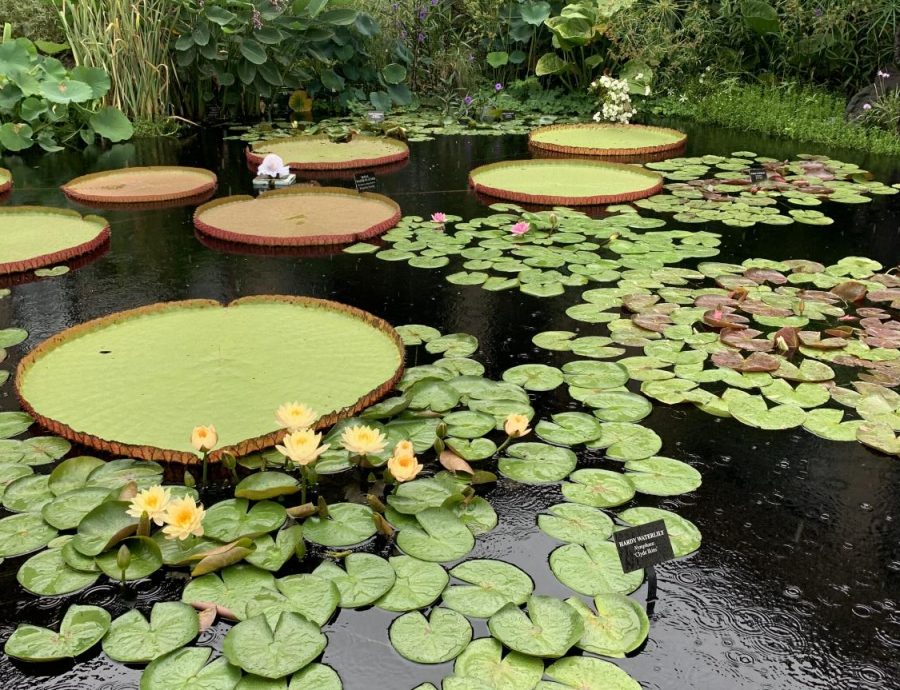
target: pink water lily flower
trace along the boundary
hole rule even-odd
[[[510,232],[514,235],[519,236],[523,235],[528,232],[530,228],[530,223],[522,221],[515,224],[510,228]]]
[[[436,212],[431,215],[431,220],[436,223],[444,224],[447,220],[446,214],[442,212]]]
[[[268,154],[263,160],[256,173],[262,177],[276,178],[289,175],[290,173],[289,167],[285,165],[283,159],[279,156],[275,154]]]

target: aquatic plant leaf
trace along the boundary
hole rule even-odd
[[[396,332],[400,335],[404,344],[408,346],[413,346],[428,342],[440,337],[440,331],[430,326],[419,324],[409,324],[395,327]]]
[[[51,548],[34,555],[22,564],[17,573],[17,580],[27,591],[39,596],[56,596],[73,593],[92,585],[98,578],[100,574],[76,570],[69,566],[62,557],[62,549],[55,549]]]
[[[390,563],[375,555],[364,553],[350,553],[343,561],[343,568],[330,561],[324,561],[313,571],[313,575],[332,581],[337,587],[339,594],[339,604],[341,608],[357,608],[370,605],[389,591],[395,582],[396,576]]]
[[[439,564],[427,562],[408,556],[390,557],[389,562],[395,572],[396,579],[390,590],[375,602],[376,607],[389,611],[402,612],[423,608],[433,603],[441,594],[450,579],[447,573]]]
[[[409,407],[415,410],[430,410],[434,412],[444,412],[456,407],[459,402],[460,396],[456,390],[446,382],[428,380],[424,380],[416,383],[405,391],[409,399]]]
[[[521,483],[537,485],[558,482],[568,476],[577,465],[577,457],[571,450],[541,443],[528,442],[512,444],[507,450],[507,456],[499,459],[498,468],[502,475]]]
[[[820,438],[836,441],[856,441],[859,427],[866,423],[862,420],[853,420],[843,421],[844,412],[838,409],[826,408],[821,408],[808,411],[802,427]]]
[[[566,600],[582,617],[584,625],[584,632],[576,647],[591,653],[614,658],[622,658],[639,647],[646,639],[649,633],[650,626],[646,611],[636,601],[622,594],[604,594],[594,598],[596,613],[575,596]]]
[[[607,391],[593,392],[583,398],[578,398],[570,389],[570,394],[594,409],[594,415],[603,422],[636,423],[647,417],[652,411],[652,403],[644,396],[626,391]]]
[[[124,578],[127,582],[144,578],[161,568],[163,564],[160,548],[155,541],[148,537],[138,536],[126,539],[121,543],[128,547],[130,554],[130,561],[124,572]],[[111,579],[117,580],[122,578],[122,572],[117,563],[117,549],[112,549],[98,556],[95,560],[99,568]]]
[[[110,616],[104,609],[94,606],[71,605],[67,610],[60,625],[59,633],[37,626],[20,624],[5,643],[4,652],[12,658],[33,662],[45,662],[77,657],[98,643],[108,630],[110,623]]]
[[[701,534],[699,530],[693,523],[670,511],[649,507],[638,507],[625,510],[618,514],[619,518],[627,524],[634,526],[658,520],[664,520],[673,548],[676,557],[683,557],[697,550],[701,543]]]
[[[257,501],[296,493],[300,491],[300,485],[296,478],[283,472],[271,471],[257,472],[242,479],[235,488],[235,497]]]
[[[576,412],[564,412],[551,415],[552,422],[542,420],[535,426],[535,432],[542,440],[559,445],[565,445],[569,446],[587,443],[597,439],[601,433],[600,423],[593,417],[584,413]]]
[[[792,428],[802,425],[806,417],[806,412],[801,408],[794,405],[779,405],[772,408],[768,408],[763,397],[756,395],[751,395],[739,390],[732,388],[723,393],[722,398],[728,406],[728,410],[734,418],[746,425],[767,430],[780,430]]]
[[[453,610],[441,607],[435,607],[427,619],[418,611],[408,612],[395,619],[390,626],[389,635],[391,643],[400,655],[416,663],[427,664],[441,663],[454,659],[466,648],[472,637],[472,628],[465,617]]]
[[[277,593],[267,589],[261,590],[256,596],[246,602],[246,615],[248,619],[261,614],[265,615],[270,626],[275,626],[281,613],[289,612],[298,614],[320,626],[324,625],[332,616],[338,605],[340,594],[333,581],[310,574],[298,574],[284,577],[276,580]]]
[[[538,526],[545,533],[554,538],[565,542],[583,544],[595,541],[604,541],[612,535],[614,528],[614,524],[609,516],[602,511],[592,507],[574,503],[561,503],[548,508],[546,513],[538,515]]]
[[[340,678],[336,671],[329,666],[319,663],[313,663],[308,665],[293,676],[287,690],[342,690],[343,686]]]
[[[293,555],[297,554],[298,548],[303,549],[303,530],[301,525],[295,524],[277,532],[274,541],[269,534],[262,535],[254,539],[255,550],[245,556],[245,560],[255,566],[274,572],[280,570]]]
[[[17,480],[23,477],[33,475],[34,471],[30,466],[6,463],[0,463],[0,499],[1,501],[8,486]]]
[[[184,603],[193,605],[212,604],[228,611],[239,621],[247,617],[247,604],[251,601],[263,590],[277,593],[275,578],[271,573],[248,564],[234,564],[217,573],[211,573],[191,580],[184,589],[181,599]]]
[[[523,604],[532,593],[534,588],[532,580],[526,573],[514,565],[497,560],[487,559],[476,559],[462,563],[451,570],[449,575],[468,584],[452,584],[443,592],[443,604],[448,607],[469,617],[478,618],[489,618],[507,603]]]
[[[203,521],[205,536],[224,542],[230,542],[245,537],[253,537],[276,530],[281,526],[286,518],[285,509],[280,505],[271,501],[264,501],[253,503],[243,497],[219,502],[208,508]]]
[[[365,541],[374,535],[376,530],[372,515],[372,511],[369,507],[352,503],[336,503],[328,506],[329,516],[325,518],[314,516],[307,518],[303,524],[305,538],[314,543],[329,547],[348,546],[354,545]]]
[[[327,640],[316,625],[302,616],[291,612],[285,612],[280,615],[274,628],[270,627],[265,616],[259,615],[239,623],[228,632],[223,643],[223,653],[230,663],[246,671],[266,678],[277,679],[301,669],[316,658],[326,646]]]
[[[5,439],[13,437],[23,433],[31,426],[34,420],[31,416],[23,412],[0,412],[0,438]]]
[[[189,647],[176,650],[156,659],[148,665],[141,677],[140,690],[196,690],[200,687],[204,690],[233,690],[242,677],[240,669],[230,664],[226,658],[221,657],[206,665],[213,649],[206,647]]]
[[[397,535],[397,546],[407,554],[423,561],[444,562],[458,559],[466,555],[474,546],[474,538],[471,532],[452,510],[438,507],[426,509],[417,513],[416,517],[420,527],[411,526],[402,528]]]
[[[105,464],[103,460],[89,456],[77,456],[65,460],[55,467],[50,474],[48,486],[53,493],[58,496],[73,490],[85,487],[92,472],[99,467]]]
[[[157,463],[148,461],[129,459],[123,459],[106,462],[94,469],[88,477],[86,485],[94,487],[107,487],[111,489],[116,489],[132,482],[136,484],[138,490],[142,490],[154,485],[162,483],[163,467]]]
[[[548,350],[555,351],[570,351],[572,339],[578,334],[571,331],[546,331],[537,334],[532,337],[532,341],[537,347]]]
[[[544,670],[547,676],[560,684],[560,690],[570,688],[574,690],[640,690],[640,684],[632,678],[624,671],[613,664],[599,659],[587,657],[567,657],[556,662]]]
[[[602,390],[613,389],[622,386],[627,382],[629,377],[628,370],[618,363],[601,362],[586,360],[577,360],[565,364],[562,368],[565,382],[571,386]]]
[[[662,442],[659,436],[651,429],[633,423],[606,422],[601,425],[601,435],[599,439],[588,444],[588,448],[605,448],[607,457],[619,461],[638,460],[653,456],[662,448]]]
[[[18,478],[8,485],[3,495],[3,507],[12,512],[40,512],[44,506],[51,501],[54,497],[48,486],[49,476],[42,474],[33,474]]]
[[[577,642],[583,633],[583,624],[579,615],[574,609],[563,601],[547,596],[533,595],[526,601],[527,613],[514,604],[507,604],[489,619],[488,626],[493,637],[513,651],[536,657],[554,658],[564,656]]]
[[[503,380],[507,382],[522,386],[525,390],[534,391],[548,391],[556,388],[563,383],[563,376],[559,369],[544,364],[524,364],[507,369],[503,374]]]
[[[102,503],[87,514],[78,525],[77,533],[72,541],[74,547],[83,554],[87,556],[96,556],[137,532],[138,519],[128,515],[129,503],[125,501],[117,501],[109,500]]]
[[[643,581],[644,575],[643,570],[634,571],[627,574],[623,572],[615,545],[610,542],[590,542],[584,545],[568,544],[559,547],[550,554],[550,568],[563,584],[577,592],[590,596],[613,593],[628,594],[637,589]]]
[[[444,355],[444,357],[467,357],[475,352],[478,348],[478,341],[474,336],[463,333],[454,333],[441,336],[426,343],[426,350],[431,353],[439,353]]]
[[[138,610],[131,610],[112,621],[110,628],[102,643],[104,653],[114,660],[123,663],[146,663],[186,645],[197,636],[199,628],[197,611],[188,605],[178,602],[159,602],[152,607],[149,621]]]
[[[450,437],[444,440],[448,448],[465,460],[471,462],[481,460],[492,457],[497,452],[497,445],[492,440],[484,438],[474,438],[470,440]],[[495,422],[493,417],[491,417],[491,429],[493,429]]]
[[[544,666],[541,659],[511,651],[504,658],[502,645],[494,638],[480,638],[472,641],[457,658],[454,665],[454,675],[452,679],[445,679],[444,683],[446,690],[471,690],[484,688],[486,690],[533,690],[543,675]],[[466,678],[471,684],[466,686]]]
[[[59,495],[41,507],[41,515],[47,523],[60,530],[75,529],[87,514],[110,497],[110,491],[105,488],[80,488]]]
[[[635,488],[628,475],[606,470],[589,468],[577,470],[571,473],[568,482],[564,482],[561,487],[562,492],[566,499],[576,503],[597,508],[607,508],[621,505],[632,499],[635,493]]]
[[[655,456],[644,460],[630,461],[625,464],[626,475],[636,490],[640,493],[657,496],[672,496],[690,492],[698,488],[702,482],[701,474],[695,469],[686,463],[666,457]]]

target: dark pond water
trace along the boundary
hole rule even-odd
[[[648,643],[638,654],[618,662],[649,690],[816,690],[900,689],[900,460],[874,454],[857,443],[828,443],[802,431],[762,432],[685,407],[658,407],[646,422],[664,438],[663,454],[690,462],[703,473],[704,485],[694,493],[653,505],[672,509],[699,525],[705,540],[699,553],[659,568],[659,594]],[[366,309],[396,324],[416,322],[476,335],[482,344],[478,355],[494,378],[511,365],[535,359],[553,363],[529,341],[537,331],[567,328],[591,335],[603,327],[572,322],[563,312],[579,293],[546,300],[451,285],[442,280],[445,270],[425,271],[367,256],[279,257],[224,253],[204,246],[194,237],[190,209],[168,210],[103,212],[113,226],[110,251],[90,264],[62,276],[14,287],[11,297],[0,301],[0,327],[22,327],[31,334],[24,346],[10,351],[9,364],[46,337],[90,318],[158,301],[203,297],[226,301],[248,294],[281,293],[333,298]],[[131,164],[178,163],[208,167],[220,175],[219,195],[250,192],[250,180],[239,144],[209,133],[179,142],[149,139],[103,151],[0,158],[14,173],[17,187],[8,203],[68,206],[57,186],[76,175]],[[723,233],[722,260],[809,258],[829,263],[847,255],[865,255],[892,266],[900,262],[900,198],[886,197],[862,206],[823,206],[836,225],[740,229],[709,225],[702,228]],[[467,170],[479,164],[528,155],[524,137],[449,137],[412,145],[412,160],[404,169],[379,178],[380,190],[397,199],[406,214],[426,215],[438,210],[471,218],[489,211],[465,189]],[[325,629],[330,641],[323,659],[338,670],[348,690],[406,690],[426,680],[439,684],[452,665],[427,667],[406,663],[391,649],[386,630],[394,615],[375,609],[343,612]],[[556,544],[535,528],[535,513],[562,500],[557,488],[530,488],[502,480],[487,496],[500,514],[500,526],[479,541],[473,556],[501,558],[521,566],[535,578],[538,592],[563,597],[571,595],[550,572],[546,557]],[[76,663],[41,667],[0,659],[0,688],[137,689],[141,669],[120,666],[96,651]],[[36,598],[22,592],[14,576],[24,557],[0,564],[0,643],[20,621],[55,626],[69,603],[94,603],[119,616],[133,603],[109,582],[69,598]],[[800,152],[823,153],[865,165],[886,183],[900,180],[900,162],[715,129],[690,127],[689,155],[749,149],[783,159]],[[170,574],[137,584],[137,604],[145,610],[155,600],[179,598],[184,581]],[[569,405],[566,394],[537,398],[537,412]],[[200,644],[219,646],[228,626],[220,623],[201,637]],[[3,409],[17,408],[10,383],[2,391]],[[486,635],[485,625],[475,623],[475,637]],[[602,465],[604,461],[586,455],[583,462]]]

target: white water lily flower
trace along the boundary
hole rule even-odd
[[[290,171],[288,166],[285,166],[282,158],[276,154],[268,154],[263,160],[262,164],[258,167],[257,174],[262,177],[266,177],[275,178],[289,175]]]

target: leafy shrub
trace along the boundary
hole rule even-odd
[[[58,13],[51,0],[0,0],[0,25],[7,23],[11,24],[14,35],[26,37],[35,42],[40,41],[56,43],[61,43],[65,41],[65,36]]]

